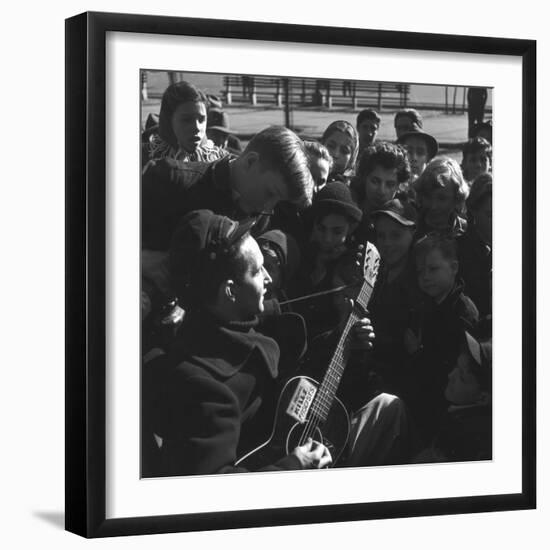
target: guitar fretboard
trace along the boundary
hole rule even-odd
[[[354,308],[348,318],[339,340],[335,351],[325,375],[316,395],[310,410],[310,414],[322,421],[326,420],[330,411],[346,365],[345,354],[345,349],[348,344],[349,334],[350,330],[361,317],[354,306]],[[373,287],[368,281],[364,281],[356,301],[365,311],[372,294]]]

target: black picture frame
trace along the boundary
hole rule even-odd
[[[526,509],[536,507],[536,242],[536,41],[525,40],[295,25],[105,13],[85,13],[66,19],[66,529],[84,537],[99,537],[328,522]],[[522,268],[523,285],[522,294],[522,490],[514,494],[303,507],[112,519],[106,519],[105,456],[106,406],[106,157],[105,153],[106,33],[111,31],[168,35],[178,35],[336,45],[517,56],[522,62],[522,114],[523,120],[522,151],[522,207],[523,221]]]

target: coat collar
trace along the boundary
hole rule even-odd
[[[239,371],[246,367],[249,361],[256,361],[260,368],[266,369],[272,378],[276,378],[278,374],[278,366],[280,354],[279,348],[276,341],[255,331],[257,320],[250,322],[221,324],[208,314],[204,313],[194,313],[189,315],[178,336],[174,350],[178,359],[188,360],[199,365],[221,378],[229,378]]]

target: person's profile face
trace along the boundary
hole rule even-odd
[[[369,146],[373,144],[375,139],[378,132],[378,125],[375,121],[368,119],[364,119],[358,126],[357,128],[359,136],[360,148],[362,149]]]
[[[351,136],[338,130],[331,133],[325,140],[324,144],[333,158],[334,162],[331,173],[338,174],[344,173],[350,166],[352,160],[354,149],[354,142]]]
[[[376,216],[374,224],[376,235],[376,245],[380,253],[381,258],[386,266],[391,267],[397,266],[406,261],[413,241],[414,233],[414,229],[404,226],[389,216],[380,214]]]
[[[311,240],[316,247],[320,256],[326,260],[336,259],[344,253],[346,249],[346,239],[350,229],[350,225],[348,219],[344,216],[340,214],[328,214],[315,220],[313,226]]]
[[[175,109],[171,119],[172,129],[177,141],[179,147],[189,153],[194,152],[205,139],[207,114],[205,104],[201,102],[188,101],[181,104]]]
[[[246,270],[242,280],[236,281],[234,287],[235,303],[238,319],[234,320],[247,320],[264,311],[264,296],[266,292],[266,286],[271,283],[271,278],[264,266],[264,259],[259,246],[255,239],[251,237],[247,237],[241,245],[240,251],[243,256],[246,263]]]
[[[409,116],[405,115],[400,115],[395,118],[394,125],[396,136],[398,140],[403,134],[416,130],[414,124],[412,120]]]
[[[464,178],[472,182],[478,175],[489,171],[491,167],[489,158],[484,152],[471,152],[466,155],[463,162]]]
[[[419,287],[426,294],[432,298],[439,303],[449,292],[453,288],[458,268],[457,262],[448,259],[444,257],[440,250],[436,249],[432,249],[423,256],[417,259],[416,263]]]
[[[378,164],[371,172],[366,175],[364,185],[366,198],[369,204],[374,208],[378,208],[394,198],[398,190],[399,183],[397,177],[397,168],[386,169]]]
[[[321,158],[316,158],[311,161],[310,166],[310,170],[314,183],[314,189],[316,192],[323,188],[327,182],[330,170],[329,161],[325,159]]]
[[[428,155],[428,148],[424,139],[419,136],[410,136],[405,139],[403,144],[407,152],[411,168],[412,174],[417,177],[421,175],[425,168],[429,160]]]

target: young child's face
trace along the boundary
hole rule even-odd
[[[361,123],[357,128],[359,134],[359,138],[360,146],[362,149],[371,145],[374,141],[376,137],[378,130],[378,125],[375,121],[368,119],[364,119]]]
[[[487,244],[492,244],[492,197],[489,195],[478,204],[476,208],[471,210],[471,214],[473,218],[477,232],[481,239]]]
[[[443,256],[440,250],[434,248],[422,257],[418,258],[416,263],[419,287],[425,293],[432,298],[438,303],[445,298],[454,285],[459,263],[448,259]]]
[[[444,187],[437,187],[431,190],[422,197],[422,208],[425,214],[425,219],[428,225],[435,229],[444,229],[448,227],[450,222],[451,216],[456,207],[456,197],[454,187],[451,182],[447,182]]]
[[[422,137],[416,136],[410,136],[405,139],[404,144],[407,151],[411,167],[411,171],[414,176],[420,176],[424,170],[429,160],[428,157],[428,149],[425,141]]]
[[[348,168],[352,158],[354,150],[354,140],[347,134],[340,131],[335,131],[327,137],[324,144],[333,158],[334,162],[332,170],[333,173],[342,173]]]
[[[378,215],[375,220],[376,244],[380,253],[381,257],[385,264],[391,268],[400,264],[406,260],[413,240],[413,229],[404,226],[387,215]]]
[[[315,184],[315,191],[319,191],[327,182],[329,174],[329,163],[326,159],[320,158],[316,158],[311,161],[310,167],[310,171]]]
[[[171,119],[172,129],[179,146],[187,152],[192,153],[197,149],[204,139],[206,134],[206,126],[207,116],[205,104],[201,102],[188,101],[178,105],[173,114]]]
[[[330,260],[338,258],[346,249],[346,239],[350,229],[349,222],[345,216],[338,214],[329,214],[314,221],[311,240],[318,248],[321,258],[325,260]]]
[[[450,402],[456,405],[466,405],[478,403],[480,400],[482,391],[478,380],[471,370],[472,359],[464,349],[459,356],[455,367],[450,373],[448,377],[448,382],[445,391],[445,398]]]
[[[379,165],[366,176],[364,184],[367,201],[371,207],[379,208],[388,201],[393,199],[398,189],[399,183],[397,177],[397,169],[386,169]]]
[[[472,181],[479,175],[483,173],[488,172],[491,168],[489,159],[484,153],[480,152],[476,152],[467,154],[463,162],[463,166],[464,174],[465,179]]]

